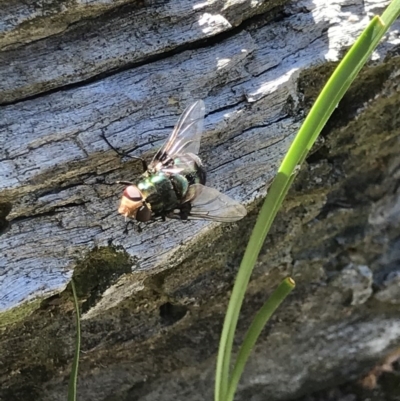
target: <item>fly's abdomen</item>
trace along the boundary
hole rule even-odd
[[[205,185],[206,181],[206,173],[202,165],[197,165],[196,163],[194,171],[188,172],[185,176],[190,186],[191,185],[196,184],[200,184]]]
[[[182,166],[186,167],[180,171],[179,175],[183,176],[187,181],[188,185],[199,184],[205,185],[206,181],[206,173],[204,168],[199,157],[192,153],[187,153],[178,157],[174,159],[174,165],[179,168]]]

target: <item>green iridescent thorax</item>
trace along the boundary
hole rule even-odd
[[[136,185],[143,194],[146,201],[150,206],[152,211],[156,214],[161,214],[172,211],[178,207],[182,198],[188,189],[189,184],[185,177],[178,174],[168,176],[162,172],[158,172],[145,178]]]

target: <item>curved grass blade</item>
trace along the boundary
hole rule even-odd
[[[296,283],[291,278],[287,278],[282,281],[258,312],[248,330],[246,334],[237,356],[235,365],[232,372],[227,392],[226,401],[233,401],[236,390],[241,376],[244,370],[245,365],[256,342],[267,322],[275,311],[294,288]]]
[[[288,151],[269,190],[252,233],[239,269],[228,307],[221,336],[220,344],[217,362],[215,386],[215,401],[225,401],[228,389],[230,365],[233,341],[240,310],[251,273],[262,245],[280,206],[294,178],[296,167],[301,164],[330,116],[354,79],[391,24],[400,15],[400,0],[394,0],[381,17],[374,17],[338,66],[319,96]]]

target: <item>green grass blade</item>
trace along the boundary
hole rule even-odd
[[[221,336],[220,344],[217,362],[215,397],[215,401],[225,401],[225,396],[227,391],[229,376],[229,370],[233,341],[240,310],[251,273],[257,259],[260,249],[271,226],[279,206],[284,196],[283,190],[290,177],[286,177],[283,173],[278,173],[269,189],[269,193],[262,207],[245,252],[237,275],[228,307]]]
[[[322,91],[294,140],[270,188],[252,233],[239,269],[228,307],[221,336],[220,344],[217,362],[215,386],[215,401],[225,401],[228,389],[229,371],[233,341],[240,310],[251,273],[262,245],[278,210],[294,178],[296,166],[302,163],[311,147],[342,97],[385,33],[390,25],[400,14],[400,0],[394,0],[382,16],[373,18],[337,68]]]
[[[76,335],[75,352],[71,371],[68,389],[68,401],[76,401],[77,387],[77,379],[79,363],[79,358],[81,343],[81,338],[80,317],[78,300],[74,283],[72,278],[71,284],[73,295],[74,303],[76,318]]]
[[[235,365],[233,369],[226,397],[226,401],[233,401],[237,386],[244,369],[245,365],[254,346],[265,325],[275,311],[284,300],[295,287],[295,283],[291,278],[287,278],[280,283],[280,284],[259,311],[255,317],[246,334],[238,354]]]
[[[400,0],[393,0],[389,5],[384,12],[381,17],[382,22],[388,27],[385,31],[387,30],[400,15]]]

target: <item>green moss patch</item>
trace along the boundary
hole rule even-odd
[[[41,299],[37,299],[31,302],[26,302],[19,306],[6,311],[0,314],[0,328],[10,325],[24,319],[26,317],[33,313],[33,312],[39,308],[42,300]]]
[[[121,276],[132,271],[133,260],[125,251],[119,250],[113,247],[105,247],[99,248],[95,247],[87,256],[75,266],[73,278],[75,283],[77,294],[80,299],[85,298],[82,308],[83,313],[92,307],[104,291],[117,281]]]

